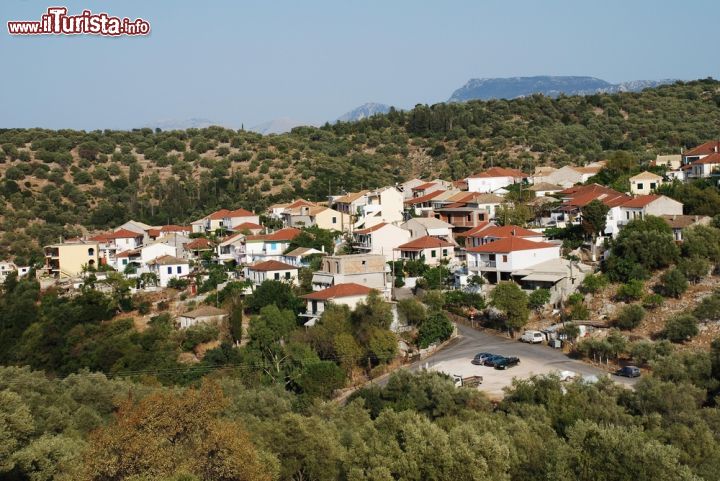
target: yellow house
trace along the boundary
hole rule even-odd
[[[44,248],[45,252],[45,267],[47,274],[56,277],[76,277],[82,272],[84,268],[95,268],[99,265],[98,243],[92,241],[76,240],[47,246]]]
[[[663,182],[663,178],[660,176],[650,172],[644,171],[630,178],[630,192],[635,195],[649,195],[659,187]]]

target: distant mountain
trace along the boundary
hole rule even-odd
[[[206,128],[213,125],[221,125],[208,119],[200,118],[189,118],[187,119],[168,119],[155,121],[147,124],[146,126],[152,128],[159,128],[165,131],[174,130],[182,130],[190,128]]]
[[[570,95],[588,95],[598,93],[612,93],[632,91],[638,91],[651,87],[674,82],[674,80],[668,79],[656,81],[652,80],[640,80],[613,84],[599,78],[578,76],[536,76],[530,77],[494,78],[471,79],[462,87],[454,91],[449,100],[451,102],[462,102],[470,100],[509,99],[527,96],[538,93],[555,98],[561,94]]]
[[[289,132],[295,127],[306,125],[313,125],[310,123],[300,121],[285,117],[283,117],[250,127],[248,130],[256,132],[264,135],[271,134],[279,134]]]
[[[377,103],[366,103],[344,114],[337,119],[338,122],[347,122],[358,121],[372,116],[376,114],[385,114],[390,110],[390,106],[388,105]]]

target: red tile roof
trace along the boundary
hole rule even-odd
[[[148,236],[153,237],[155,238],[160,236],[161,232],[160,229],[148,229],[147,232]]]
[[[502,177],[525,178],[529,176],[529,175],[517,169],[497,167],[493,167],[481,173],[469,176],[467,178],[489,178]]]
[[[154,259],[148,262],[149,265],[181,265],[188,264],[188,262],[182,259],[172,256],[168,255],[164,255]]]
[[[193,229],[189,226],[171,225],[165,225],[160,228],[161,233],[162,232],[191,232],[192,230]]]
[[[466,233],[466,237],[492,237],[496,238],[519,237],[535,237],[542,236],[542,234],[519,226],[512,225],[500,226],[494,225],[477,232],[469,233],[471,232]]]
[[[413,191],[425,190],[426,189],[436,185],[436,183],[434,182],[427,182],[425,183],[424,183],[412,188]]]
[[[208,239],[200,237],[193,240],[185,245],[186,248],[192,250],[201,250],[210,248],[210,242]]]
[[[553,247],[558,247],[556,244],[532,241],[517,237],[506,237],[480,246],[468,248],[467,252],[492,253],[508,253],[516,251],[538,249]]]
[[[354,283],[344,283],[342,284],[337,284],[326,289],[301,296],[303,298],[311,300],[321,300],[325,301],[337,298],[360,296],[366,296],[373,290],[365,286]]]
[[[143,234],[142,234],[125,229],[120,229],[108,234],[107,239],[135,238],[139,237],[143,237]]]
[[[559,192],[561,195],[567,198],[563,205],[573,207],[583,207],[594,200],[598,200],[609,207],[613,207],[618,206],[631,199],[630,197],[613,189],[597,184],[572,187]]]
[[[299,207],[304,206],[315,206],[316,204],[312,202],[304,200],[305,199],[299,199],[295,201],[286,206],[286,208],[290,209]]]
[[[273,260],[267,260],[247,267],[249,270],[258,271],[277,271],[292,270],[296,270],[299,268],[279,261]]]
[[[720,164],[720,153],[713,153],[701,158],[696,160],[691,163],[691,165],[710,164]]]
[[[438,189],[420,197],[408,199],[403,202],[406,204],[410,204],[412,205],[422,203],[430,200],[440,195],[446,191],[442,189]]]
[[[254,230],[263,229],[263,226],[252,222],[245,222],[233,228],[233,230],[237,231],[248,230]]]
[[[421,250],[431,248],[449,247],[453,247],[454,245],[447,241],[430,236],[425,236],[416,239],[404,244],[400,245],[397,249],[404,250]]]
[[[489,227],[492,226],[488,221],[483,221],[476,226],[469,230],[464,233],[465,238],[466,237],[470,237],[475,235],[479,233]]]
[[[698,146],[683,153],[684,157],[685,156],[709,155],[713,153],[720,152],[720,141],[716,140],[706,142]]]
[[[368,234],[378,230],[382,228],[387,225],[386,223],[382,222],[371,227],[355,231],[356,234]]]
[[[111,234],[112,233],[101,233],[89,238],[88,240],[93,241],[100,242],[104,242],[112,239]]]
[[[227,215],[231,212],[227,209],[221,209],[219,210],[214,212],[208,215],[207,218],[211,220],[220,220],[227,217]]]
[[[241,208],[237,209],[229,212],[228,216],[226,216],[231,218],[235,217],[243,217],[254,216],[256,215],[252,212],[248,210]]]
[[[622,205],[622,207],[635,208],[641,208],[646,206],[657,199],[661,197],[660,195],[641,195],[626,201]]]
[[[253,241],[291,241],[301,233],[301,230],[294,228],[290,227],[288,228],[284,228],[269,234],[249,236],[246,237],[246,240]]]

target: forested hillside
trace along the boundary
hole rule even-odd
[[[270,203],[301,196],[318,201],[333,192],[386,185],[413,176],[440,176],[450,179],[460,178],[490,165],[514,166],[530,171],[538,164],[562,164],[600,159],[617,150],[630,151],[639,162],[660,153],[670,153],[718,136],[720,121],[720,81],[706,80],[657,87],[638,93],[551,98],[540,96],[511,100],[477,101],[460,104],[420,105],[408,112],[393,111],[354,123],[341,123],[320,128],[300,127],[284,135],[267,136],[215,127],[166,132],[143,129],[128,131],[83,131],[31,129],[0,129],[0,152],[2,234],[0,257],[15,256],[24,264],[39,255],[39,246],[63,236],[79,234],[84,229],[106,228],[130,217],[150,223],[184,223],[221,206],[259,209]]]

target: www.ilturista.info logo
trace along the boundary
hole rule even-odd
[[[85,34],[109,36],[138,35],[148,35],[150,31],[150,24],[145,19],[139,18],[132,20],[128,18],[122,18],[111,16],[106,13],[93,13],[89,10],[84,10],[80,15],[67,15],[67,7],[50,7],[39,21],[7,21],[8,33],[14,35],[74,35]]]

